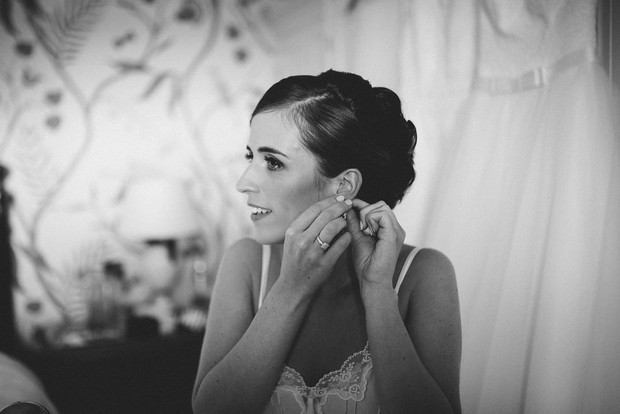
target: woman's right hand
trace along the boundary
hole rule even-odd
[[[341,196],[332,196],[311,206],[298,217],[287,230],[285,236],[281,269],[279,281],[288,287],[310,295],[314,293],[323,283],[327,279],[337,260],[351,242],[351,234],[341,231],[346,228],[346,221],[342,216],[351,208],[352,202]],[[317,237],[323,242],[330,245],[326,248],[321,246]]]

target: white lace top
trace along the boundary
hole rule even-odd
[[[289,366],[285,366],[277,385],[263,414],[288,414],[292,413],[307,414],[371,414],[376,414],[380,412],[370,351],[367,343],[365,347],[347,358],[339,369],[326,374],[313,386],[308,386],[299,372]],[[270,256],[270,246],[263,246],[263,260],[259,298],[259,308],[266,294],[268,267]],[[409,254],[399,275],[395,289],[398,292],[412,261],[420,249],[415,247]]]

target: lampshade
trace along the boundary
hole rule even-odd
[[[118,230],[123,237],[135,240],[171,239],[187,237],[199,232],[199,224],[197,212],[193,207],[186,189],[182,181],[166,177],[153,177],[138,180],[129,184],[121,205],[119,224]]]

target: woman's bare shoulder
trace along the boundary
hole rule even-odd
[[[435,272],[433,271],[448,272],[453,271],[452,263],[446,255],[440,251],[433,248],[419,246],[413,246],[408,244],[404,244],[399,255],[397,270],[398,270],[397,275],[400,274],[400,270],[405,263],[408,256],[416,249],[418,250],[408,270],[408,275],[422,271],[426,272]],[[416,268],[417,272],[411,270]]]
[[[444,288],[455,287],[456,283],[455,271],[451,261],[444,253],[434,248],[422,247],[418,251],[408,269],[400,290],[409,293],[404,296],[411,298],[416,295],[426,295],[430,290],[434,290],[441,285]],[[401,262],[404,262],[409,254],[415,247],[407,245],[404,245],[401,254]]]
[[[253,239],[249,238],[243,238],[234,242],[227,248],[223,260],[230,260],[245,263],[251,263],[261,258],[262,250],[262,245],[261,245]]]
[[[250,238],[242,238],[232,243],[226,250],[221,261],[219,271],[220,274],[236,274],[255,275],[255,270],[260,264],[262,252],[262,246],[257,242]]]
[[[255,254],[259,254],[262,250],[262,245],[255,240],[249,237],[245,237],[237,240],[228,247],[228,251],[233,251],[243,253]]]
[[[442,252],[436,249],[424,247],[420,249],[415,258],[414,262],[418,271],[425,274],[436,275],[445,275],[449,276],[454,274],[454,268],[449,258]]]

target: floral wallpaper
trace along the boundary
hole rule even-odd
[[[131,327],[139,335],[150,320],[159,334],[172,333],[179,327],[199,330],[208,304],[208,296],[222,251],[232,240],[251,231],[242,197],[235,192],[234,184],[244,165],[243,154],[250,112],[265,88],[273,82],[269,40],[257,19],[258,1],[176,0],[74,0],[68,1],[9,0],[0,2],[0,163],[9,170],[5,186],[13,200],[10,211],[11,239],[17,270],[14,282],[14,299],[17,327],[24,342],[34,347],[83,345],[90,340],[125,335]],[[114,325],[118,315],[110,307],[134,315],[133,325]]]

